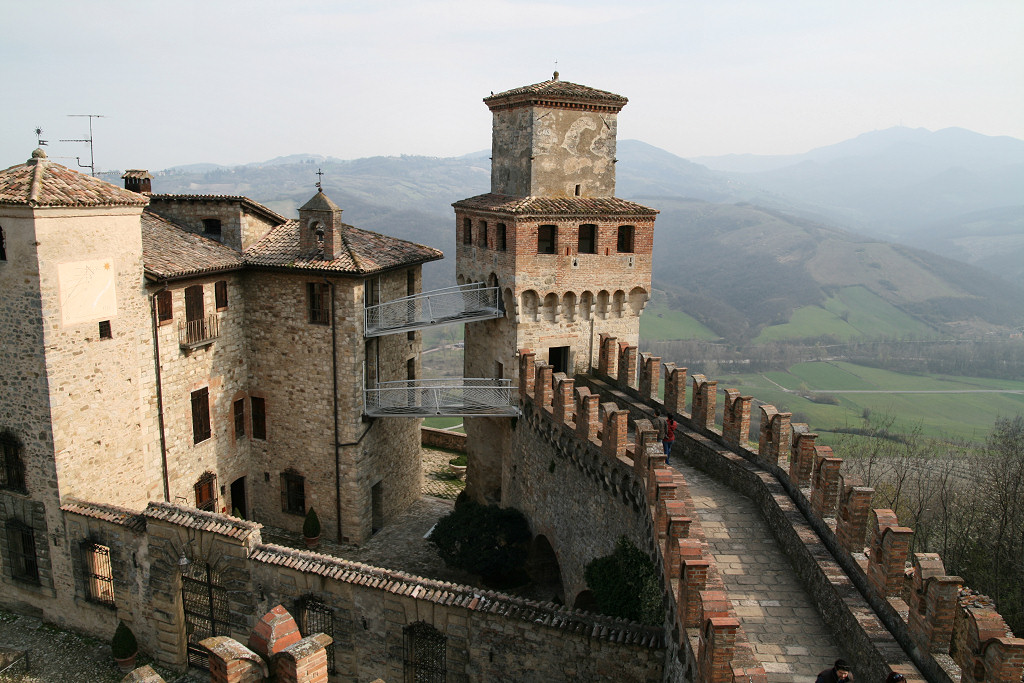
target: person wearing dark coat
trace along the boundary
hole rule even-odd
[[[850,667],[846,661],[842,659],[837,659],[832,668],[824,670],[818,675],[815,683],[840,683],[854,680]]]

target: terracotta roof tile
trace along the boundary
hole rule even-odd
[[[32,207],[83,207],[106,206],[144,206],[149,202],[146,196],[126,190],[48,160],[42,149],[37,149],[28,162],[0,171],[0,204],[26,205]]]
[[[61,506],[62,511],[102,520],[125,527],[133,531],[142,532],[146,530],[146,518],[140,513],[129,509],[111,505],[83,501],[75,499],[67,499]]]
[[[657,210],[626,200],[614,197],[541,197],[537,196],[521,197],[489,193],[461,200],[452,204],[453,207],[474,210],[492,211],[520,216],[592,216],[596,215],[609,216],[653,216],[659,213]]]
[[[247,539],[250,535],[255,533],[257,542],[259,541],[259,531],[263,526],[258,523],[238,519],[225,515],[167,503],[151,501],[142,514],[149,519],[155,519],[168,522],[188,528],[209,532],[242,540]]]
[[[628,102],[627,98],[610,92],[566,81],[559,80],[557,71],[552,79],[538,83],[512,89],[486,97],[482,100],[492,109],[528,104],[547,104],[551,105],[570,104],[596,105],[603,108],[610,108],[618,111]]]
[[[141,219],[144,268],[148,274],[159,279],[172,279],[204,273],[237,269],[243,267],[244,261],[240,253],[220,243],[182,228],[168,220],[149,211],[144,211]]]
[[[302,253],[299,248],[299,221],[291,220],[274,229],[244,253],[245,263],[252,266],[347,273],[363,275],[443,258],[443,252],[430,247],[345,225],[343,235],[344,249],[341,256],[332,260],[325,260],[320,250]]]

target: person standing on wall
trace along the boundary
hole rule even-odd
[[[670,456],[675,440],[675,432],[677,423],[669,413],[666,418],[665,432],[664,437],[662,442],[663,444],[666,465],[669,465]]]
[[[824,670],[817,675],[816,683],[830,683],[853,682],[853,675],[849,665],[844,659],[837,659],[832,668]]]

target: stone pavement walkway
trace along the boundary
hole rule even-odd
[[[813,683],[818,672],[831,666],[836,659],[843,656],[809,596],[800,584],[788,559],[779,548],[767,525],[752,501],[716,481],[704,473],[674,459],[672,466],[685,477],[711,553],[755,656],[764,666],[770,683]]]

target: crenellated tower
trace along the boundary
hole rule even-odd
[[[456,202],[456,267],[458,283],[480,282],[501,288],[505,318],[466,324],[465,376],[516,378],[518,349],[528,348],[557,372],[575,374],[597,364],[598,342],[602,333],[636,346],[639,338],[639,318],[649,298],[655,210],[614,196],[617,116],[628,99],[609,92],[560,80],[557,71],[551,80],[502,92],[483,99],[493,114],[491,192]],[[481,453],[474,459],[475,443],[502,443],[502,422],[488,418],[467,420],[471,457],[482,476],[470,482],[471,494],[479,499],[500,500],[499,462]]]

